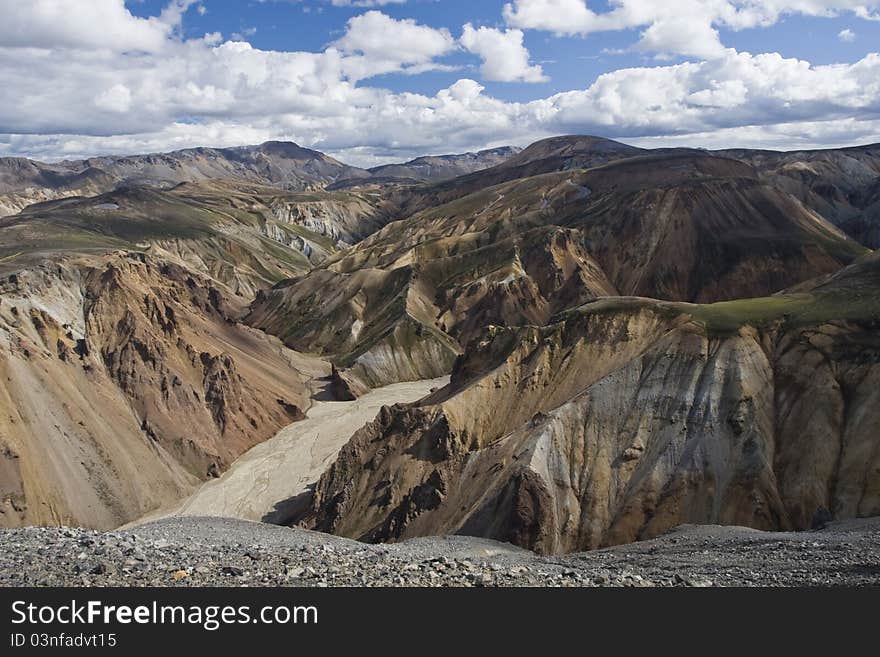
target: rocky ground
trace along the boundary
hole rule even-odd
[[[395,545],[371,545],[311,532],[237,520],[194,518],[171,518],[123,531],[101,532],[68,528],[31,528],[0,531],[0,586],[21,586],[523,586],[880,586],[880,518],[834,523],[819,531],[793,534],[767,533],[743,528],[686,526],[650,541],[561,557],[541,557],[505,544],[464,537],[418,539]]]

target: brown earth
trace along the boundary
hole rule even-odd
[[[199,481],[222,472],[238,455],[304,415],[311,402],[307,379],[324,371],[322,363],[290,352],[277,341],[237,322],[241,307],[217,285],[175,263],[141,254],[122,253],[108,256],[73,256],[10,275],[2,284],[0,308],[0,370],[5,384],[0,388],[0,525],[73,524],[101,528],[113,527],[188,493]]]

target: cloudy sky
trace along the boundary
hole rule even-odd
[[[49,161],[97,154],[154,152],[199,145],[224,147],[284,138],[327,152],[353,164],[370,165],[430,153],[458,152],[506,144],[525,145],[548,134],[593,133],[644,146],[668,146],[801,148],[880,142],[880,0],[174,0],[0,0],[0,155],[20,155]]]

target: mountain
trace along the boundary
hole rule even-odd
[[[316,362],[285,350],[277,341],[237,323],[242,304],[211,279],[161,257],[130,251],[106,255],[57,257],[8,275],[0,286],[0,410],[0,525],[71,524],[110,529],[189,493],[201,480],[218,474],[241,453],[304,415],[311,403],[306,381],[315,375]]]
[[[21,158],[0,158],[0,217],[15,214],[32,203],[72,196],[93,196],[110,189],[117,183],[115,177],[101,170],[85,165],[71,167],[64,164],[56,165],[49,165]]]
[[[116,156],[92,158],[80,161],[68,161],[50,165],[17,158],[0,159],[0,216],[20,210],[31,203],[72,195],[92,196],[111,191],[120,184],[168,187],[181,183],[223,179],[271,186],[290,191],[317,189],[343,178],[370,177],[368,171],[345,165],[322,153],[287,142],[267,142],[262,145],[220,149],[200,148],[137,156]]]
[[[880,143],[866,146],[827,150],[780,152],[764,151],[730,150],[722,153],[750,163],[757,168],[763,178],[801,200],[809,207],[870,248],[880,248]]]
[[[644,153],[644,150],[611,140],[592,136],[563,136],[538,141],[498,165],[453,179],[406,190],[398,200],[400,218],[412,215],[419,211],[445,204],[487,188],[504,183],[548,173],[589,168]]]
[[[874,253],[836,274],[774,297],[698,305],[625,297],[597,300],[562,314],[546,326],[488,327],[456,363],[450,385],[418,403],[386,409],[353,437],[315,487],[312,509],[298,520],[315,529],[370,541],[395,541],[418,536],[455,533],[503,540],[544,553],[568,552],[651,538],[681,523],[742,525],[769,530],[803,530],[833,518],[880,515],[880,453],[877,449],[880,366],[880,258]]]
[[[761,181],[752,167],[737,160],[691,151],[626,157],[585,170],[577,169],[519,178],[460,197],[392,223],[305,274],[279,284],[256,299],[247,322],[280,337],[290,348],[324,354],[371,386],[444,374],[460,349],[486,325],[543,325],[554,314],[600,296],[636,295],[676,301],[706,302],[766,295],[815,276],[836,271],[867,251],[795,198]]]
[[[117,249],[160,252],[212,277],[235,294],[250,298],[260,289],[290,276],[304,272],[336,249],[333,240],[291,221],[285,216],[296,203],[298,197],[286,195],[277,189],[205,182],[182,184],[170,190],[142,187],[122,188],[90,198],[77,197],[31,205],[19,214],[0,219],[0,271],[9,271],[57,254],[108,252]]]
[[[875,147],[787,153],[638,148],[596,137],[570,136],[544,140],[516,153],[419,159],[399,170],[364,171],[288,143],[43,165],[23,159],[2,161],[0,196],[14,214],[0,218],[0,458],[0,526],[65,523],[109,528],[173,503],[311,410],[312,400],[356,399],[378,385],[451,376],[451,383],[417,403],[390,406],[354,435],[332,435],[334,462],[317,481],[297,481],[297,490],[315,490],[283,506],[312,528],[378,542],[451,532],[496,538],[551,554],[648,538],[682,522],[739,524],[768,529],[804,529],[834,518],[880,514],[877,451],[879,266],[873,244],[879,184]],[[449,179],[453,169],[493,165]]]
[[[84,161],[90,166],[102,169],[121,180],[130,183],[172,184],[210,179],[231,179],[271,185],[287,190],[298,191],[318,187],[345,178],[369,177],[367,171],[346,165],[318,151],[304,148],[290,142],[269,141],[258,146],[214,149],[204,148],[188,149],[165,154],[130,157],[95,158]]]
[[[496,165],[520,150],[510,146],[467,154],[423,157],[403,164],[394,164],[367,170],[347,165],[321,152],[304,148],[292,142],[269,141],[260,145],[229,148],[198,148],[136,156],[109,156],[48,164],[20,158],[0,158],[0,217],[17,213],[33,203],[72,196],[94,196],[114,190],[119,185],[167,188],[178,184],[225,180],[275,187],[283,191],[298,192],[322,190],[336,183],[391,179],[418,182],[444,180]]]
[[[470,153],[451,155],[427,156],[420,157],[405,163],[385,165],[368,169],[375,178],[410,180],[422,182],[437,182],[454,178],[502,164],[522,150],[514,147],[502,147]]]

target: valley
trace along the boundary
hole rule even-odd
[[[435,380],[396,384],[373,390],[353,401],[314,401],[306,419],[285,427],[273,437],[247,451],[219,478],[207,481],[192,495],[170,511],[155,513],[139,520],[137,524],[163,517],[216,517],[268,522],[272,524],[282,524],[298,512],[298,507],[309,497],[310,489],[338,453],[349,437],[374,418],[383,406],[414,402],[447,383],[446,377]]]
[[[549,558],[668,538],[680,526],[743,527],[762,532],[811,532],[880,515],[880,220],[880,145],[817,151],[642,149],[595,136],[560,136],[527,146],[421,158],[365,170],[288,142],[48,164],[7,157],[0,165],[0,528],[76,526],[96,530],[199,526],[205,517],[260,521],[364,542],[407,545],[448,535],[495,542]]]

